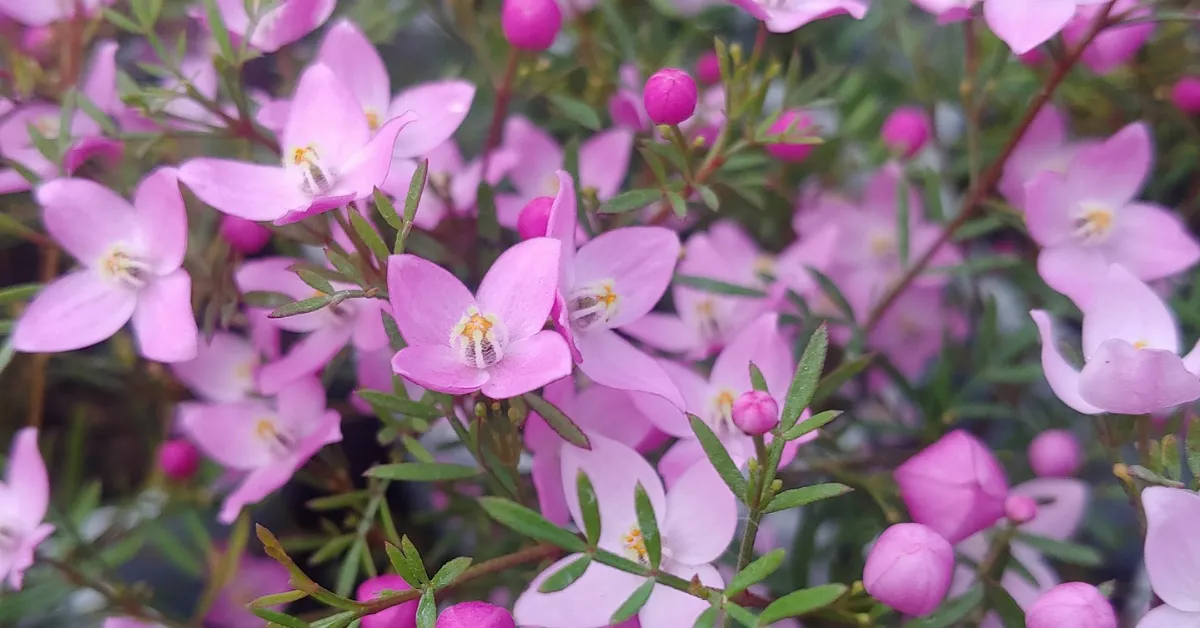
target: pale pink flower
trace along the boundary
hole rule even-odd
[[[243,554],[235,573],[218,594],[212,606],[204,618],[204,625],[223,628],[261,628],[265,622],[247,609],[248,604],[258,598],[266,595],[285,592],[292,589],[289,580],[290,575],[288,569],[272,559]],[[282,611],[285,604],[267,606],[268,610]]]
[[[175,376],[199,398],[211,402],[232,402],[242,400],[257,392],[255,377],[261,362],[260,356],[247,339],[226,331],[215,331],[210,341],[200,335],[197,353],[193,360],[171,364],[171,369]]]
[[[1025,185],[1042,172],[1048,171],[1064,174],[1075,155],[1082,149],[1094,145],[1093,141],[1069,142],[1067,138],[1067,123],[1061,112],[1052,105],[1045,105],[1035,118],[1016,146],[1010,157],[1005,163],[1001,179],[997,187],[1011,205],[1019,209],[1025,209]]]
[[[1023,54],[1049,40],[1061,31],[1075,15],[1078,6],[1107,3],[1107,0],[986,0],[984,4],[984,17],[992,31],[1011,48],[1015,54]]]
[[[44,26],[56,22],[65,20],[75,16],[77,8],[83,8],[82,16],[89,16],[93,14],[102,6],[111,5],[114,0],[0,0],[0,16],[6,15],[16,21],[29,26]]]
[[[530,199],[541,196],[555,196],[559,189],[559,181],[555,173],[564,166],[564,150],[554,139],[525,118],[513,116],[505,123],[503,145],[517,154],[518,162],[509,175],[522,204]],[[593,189],[598,199],[604,202],[618,193],[625,178],[633,145],[633,132],[627,129],[619,128],[598,133],[579,146],[579,186]]]
[[[759,20],[765,23],[769,31],[776,33],[789,33],[813,21],[842,14],[847,14],[856,19],[861,19],[865,14],[869,6],[867,0],[728,0],[733,4],[743,9]]]
[[[255,20],[247,13],[245,0],[216,0],[217,7],[225,27],[233,37],[235,46],[248,36],[248,44],[252,47],[267,53],[273,52],[302,38],[323,24],[333,12],[338,0],[285,0],[274,5]],[[191,12],[206,28],[210,27],[203,7],[196,7]]]
[[[1084,51],[1080,60],[1093,71],[1099,74],[1107,74],[1129,61],[1145,44],[1155,29],[1155,23],[1147,21],[1133,24],[1120,24],[1105,29],[1097,35]],[[1092,24],[1103,8],[1103,3],[1089,6],[1081,6],[1076,15],[1063,30],[1064,41],[1070,46],[1074,46],[1085,36]],[[1140,19],[1148,17],[1151,13],[1149,8],[1141,5],[1139,0],[1118,0],[1111,10],[1111,15],[1123,15],[1130,19]]]
[[[23,428],[16,433],[10,453],[4,482],[0,484],[0,587],[6,582],[14,591],[22,588],[24,572],[33,565],[35,549],[56,529],[53,525],[43,522],[49,505],[50,489],[46,467],[38,447],[36,428]]]
[[[1200,625],[1200,544],[1197,544],[1196,522],[1200,516],[1200,496],[1190,490],[1153,486],[1142,490],[1142,503],[1146,514],[1147,528],[1144,550],[1145,567],[1154,593],[1165,603],[1152,610],[1138,622],[1137,628],[1192,628]]]

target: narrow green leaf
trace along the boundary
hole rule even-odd
[[[106,136],[116,136],[118,133],[117,129],[111,118],[99,109],[99,108],[84,92],[78,92],[76,96],[76,104],[85,114],[99,125]]]
[[[904,624],[904,628],[948,628],[955,625],[980,605],[984,599],[984,594],[982,586],[977,584],[961,596],[945,602],[933,613],[924,617],[911,620]]]
[[[654,509],[644,488],[639,481],[635,488],[635,506],[638,522],[638,526],[651,569],[657,570],[661,561],[661,539]]]
[[[401,438],[403,444],[405,448],[418,462],[425,463],[436,463],[436,459],[433,454],[426,449],[418,440],[407,434],[403,434]]]
[[[656,180],[661,187],[667,185],[668,178],[661,159],[652,151],[643,147],[639,147],[639,152],[651,170],[654,175]]]
[[[700,614],[693,625],[693,628],[714,628],[717,624],[718,611],[716,607],[711,607],[711,606]]]
[[[759,626],[768,626],[782,619],[801,616],[828,606],[838,600],[848,590],[845,584],[826,584],[792,592],[775,600],[763,610],[759,617]]]
[[[500,226],[498,219],[493,188],[486,180],[481,180],[477,188],[476,202],[478,235],[484,241],[490,243],[497,243],[500,239]]]
[[[985,583],[985,597],[989,608],[997,613],[1000,618],[1004,628],[1026,628],[1025,614],[1021,607],[1003,587],[992,583]]]
[[[749,365],[749,373],[753,389],[756,391],[765,392],[769,392],[767,384],[761,370],[752,361]]]
[[[399,231],[403,228],[403,220],[397,213],[391,200],[377,186],[373,193],[373,198],[376,209],[380,215],[388,225]]]
[[[254,307],[275,309],[288,304],[292,302],[292,297],[282,293],[266,291],[253,291],[243,294],[243,301],[246,305]]]
[[[407,194],[406,195],[404,208],[405,212],[404,217],[406,223],[411,223],[415,217],[415,215],[427,183],[428,171],[429,164],[428,159],[423,159],[412,176]]]
[[[391,348],[397,352],[407,346],[395,320],[387,311],[381,311],[384,329],[388,337]]]
[[[602,531],[598,501],[591,482],[584,470],[580,469],[577,475],[577,495],[584,521],[584,528],[590,547],[597,547]]]
[[[458,557],[446,563],[436,572],[431,581],[434,588],[439,589],[453,584],[472,564],[472,558],[468,557]]]
[[[810,405],[817,405],[835,393],[847,382],[860,373],[871,363],[875,356],[874,354],[866,354],[852,360],[844,361],[819,381]]]
[[[709,460],[737,499],[744,502],[747,494],[746,482],[740,471],[721,442],[706,423],[695,415],[688,414],[690,424]]]
[[[417,628],[435,628],[437,609],[433,589],[428,589],[423,592],[418,605],[416,616],[417,624]]]
[[[535,511],[508,500],[496,497],[484,497],[479,499],[480,504],[491,518],[515,531],[535,539],[546,541],[572,552],[582,552],[587,550],[586,542],[570,532],[552,524]]]
[[[699,193],[703,202],[707,208],[715,212],[720,210],[720,202],[718,197],[711,187],[706,185],[698,185],[696,189]]]
[[[144,526],[145,532],[153,546],[174,565],[193,577],[203,577],[204,568],[200,560],[194,552],[185,547],[179,536],[172,533],[156,521]]]
[[[785,432],[793,427],[804,410],[811,402],[824,365],[828,344],[828,331],[823,323],[810,338],[805,350],[802,355],[795,374],[787,393],[781,419],[781,429]]]
[[[413,588],[419,588],[423,585],[422,578],[424,571],[423,565],[418,562],[411,561],[398,547],[390,543],[386,543],[385,549],[392,567],[401,578]]]
[[[620,624],[636,616],[648,600],[656,584],[654,578],[648,578],[624,601],[611,618],[609,623],[612,625]]]
[[[384,479],[406,481],[447,481],[464,479],[474,477],[479,474],[479,469],[463,465],[448,463],[432,463],[413,462],[378,465],[367,470],[364,475]]]
[[[1068,541],[1064,541],[1018,532],[1015,539],[1032,547],[1045,555],[1063,562],[1086,567],[1097,567],[1103,563],[1103,557],[1100,552],[1093,548]]]
[[[595,111],[585,103],[559,94],[549,94],[547,97],[556,109],[565,117],[592,131],[599,131],[601,127],[601,121]]]
[[[627,22],[622,18],[617,0],[603,0],[598,6],[606,24],[612,32],[623,59],[636,59],[636,45],[634,35]]]
[[[322,295],[324,296],[313,297],[283,305],[277,308],[268,315],[268,318],[283,318],[317,311],[331,304],[334,297],[331,295]]]
[[[309,509],[318,511],[329,510],[354,506],[360,506],[364,504],[369,500],[370,494],[367,490],[354,491],[310,499],[306,504]]]
[[[16,302],[23,302],[32,297],[42,288],[42,284],[29,283],[31,284],[20,284],[0,289],[0,306],[6,305]]]
[[[272,594],[260,597],[250,602],[249,608],[265,608],[284,605],[308,597],[308,593],[296,590],[274,594]]]
[[[326,295],[332,294],[336,292],[329,280],[307,269],[295,269],[294,271],[305,284]]]
[[[768,295],[760,289],[732,284],[704,277],[676,274],[674,280],[677,284],[716,294],[756,298],[763,298]]]
[[[132,0],[130,4],[134,15],[142,26],[148,29],[152,28],[157,20],[160,11],[162,7],[162,0]]]
[[[687,202],[679,193],[672,191],[667,191],[667,198],[674,212],[678,217],[683,218],[687,216]]]
[[[391,412],[402,415],[434,420],[441,418],[442,412],[437,408],[423,403],[401,398],[395,395],[367,389],[357,389],[357,393],[359,397],[371,404],[375,404]]]
[[[356,537],[343,557],[336,579],[334,589],[335,593],[340,596],[346,596],[350,594],[359,573],[362,557],[367,550],[364,537]]]
[[[120,29],[131,33],[140,34],[144,33],[144,29],[125,16],[113,10],[107,8],[103,8],[102,13],[105,19],[110,23]]]
[[[556,406],[535,393],[528,393],[522,396],[533,411],[537,412],[556,433],[570,444],[590,450],[591,446],[586,436],[579,427]]]
[[[203,0],[208,28],[217,44],[221,56],[232,64],[236,59],[230,36],[216,3],[216,0]]]
[[[332,537],[316,550],[308,557],[307,562],[311,566],[317,566],[328,562],[336,557],[344,554],[355,540],[356,536],[350,533]]]
[[[376,228],[356,210],[351,209],[348,213],[351,224],[355,231],[380,262],[381,266],[386,267],[387,262],[390,252]]]
[[[598,213],[622,213],[643,208],[662,198],[663,192],[658,189],[633,189],[617,195],[606,202],[598,209]]]
[[[828,410],[814,415],[803,421],[798,423],[783,433],[783,438],[787,441],[795,440],[820,428],[841,416],[842,412],[837,410]]]
[[[839,496],[850,492],[854,489],[841,483],[824,483],[811,486],[783,491],[775,496],[764,510],[765,514],[786,510],[808,504],[821,500]]]
[[[310,625],[305,621],[289,615],[264,608],[250,608],[251,612],[256,616],[278,625],[290,628],[310,628]]]
[[[589,567],[592,561],[591,557],[586,554],[568,564],[550,576],[538,587],[538,591],[542,593],[551,593],[563,590],[569,586],[581,577]]]
[[[312,628],[347,628],[358,616],[358,611],[345,611],[322,619],[316,620],[311,624]]]
[[[758,616],[746,609],[732,602],[727,602],[723,604],[723,608],[727,614],[738,622],[738,623],[746,628],[757,628],[758,624]]]
[[[899,260],[902,267],[907,267],[909,258],[910,226],[910,202],[908,182],[902,174],[898,178],[896,194],[897,218],[897,247]]]
[[[786,555],[785,550],[778,548],[765,554],[749,564],[740,572],[736,574],[726,589],[725,593],[727,597],[731,597],[764,580],[778,569]]]
[[[808,267],[808,271],[817,282],[823,293],[835,307],[839,315],[846,321],[855,321],[856,317],[854,309],[844,295],[833,281],[826,275],[820,271],[812,267]]]
[[[428,584],[430,581],[421,556],[419,552],[406,534],[401,539],[401,543],[399,549],[410,566],[416,573],[421,584]]]
[[[4,213],[0,213],[0,233],[13,235],[19,237],[24,237],[36,233],[33,229],[21,223],[14,217]],[[7,161],[0,161],[2,163],[8,166],[13,166],[17,162]],[[35,183],[39,180],[35,174],[33,179],[29,179],[31,183]]]
[[[334,251],[330,247],[323,250],[326,257],[337,271],[342,275],[348,278],[354,283],[362,286],[364,282],[362,276],[359,270],[350,259]]]

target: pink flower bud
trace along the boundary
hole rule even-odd
[[[436,628],[515,628],[515,623],[513,617],[506,609],[483,602],[472,601],[457,604],[443,611],[437,619]]]
[[[548,49],[553,43],[562,26],[562,12],[556,0],[504,0],[501,17],[504,35],[512,46],[524,50],[538,52]]]
[[[643,103],[649,117],[656,124],[674,125],[681,123],[691,117],[695,111],[698,99],[698,89],[695,82],[685,71],[674,68],[664,68],[652,75],[645,84],[643,95]]]
[[[54,31],[50,26],[27,27],[22,35],[21,42],[21,47],[24,52],[30,56],[40,61],[45,61],[49,59],[51,55],[51,44],[53,43]]]
[[[719,60],[714,51],[708,51],[701,55],[697,62],[696,68],[697,76],[702,83],[708,85],[713,85],[721,82],[721,74]]]
[[[751,435],[762,435],[773,429],[779,422],[779,408],[775,399],[767,392],[754,390],[744,393],[737,398],[732,407],[732,418],[735,425],[745,433]]]
[[[239,217],[226,214],[222,218],[220,225],[220,234],[231,246],[235,250],[244,255],[254,254],[262,249],[269,241],[272,234],[271,230],[255,222]]]
[[[914,521],[928,526],[939,533],[950,543],[956,543],[992,525],[1005,514],[1004,504],[1008,493],[1008,483],[1003,469],[987,447],[973,436],[961,429],[946,435],[899,466],[893,473],[902,497]]]
[[[1070,431],[1059,429],[1045,431],[1034,438],[1029,447],[1028,454],[1030,465],[1036,475],[1040,477],[1072,477],[1081,465],[1082,453],[1077,440]]]
[[[912,157],[926,144],[931,134],[931,128],[929,120],[924,111],[916,107],[899,107],[888,116],[881,129],[881,135],[884,142],[888,147],[906,157]]]
[[[1029,496],[1023,495],[1012,494],[1005,501],[1005,514],[1008,520],[1015,524],[1022,524],[1032,520],[1036,516],[1038,508],[1036,501]]]
[[[517,231],[522,240],[546,235],[548,222],[554,199],[550,197],[537,197],[530,201],[521,211],[518,217]]]
[[[1180,79],[1173,87],[1171,93],[1171,99],[1175,106],[1185,113],[1191,115],[1200,114],[1200,77],[1187,76]]]
[[[373,614],[363,617],[361,621],[361,628],[415,628],[417,607],[419,602],[415,599]],[[364,602],[371,600],[379,596],[383,590],[404,591],[412,588],[399,575],[385,574],[364,581],[358,588],[356,594],[357,601]]]
[[[159,464],[166,476],[172,480],[183,481],[190,479],[199,468],[200,458],[198,450],[188,441],[181,439],[173,439],[164,443],[159,452]]]
[[[1035,67],[1041,64],[1045,59],[1045,54],[1040,47],[1032,49],[1025,53],[1018,55],[1018,60],[1023,64],[1030,67]]]
[[[939,605],[948,592],[954,568],[954,552],[949,542],[929,527],[916,523],[902,523],[890,526],[879,538],[869,552],[863,574],[863,582],[867,592],[880,601],[905,614],[921,616],[929,613]]]
[[[1026,612],[1026,628],[1117,628],[1117,620],[1112,606],[1095,586],[1079,582],[1070,582],[1056,586],[1040,596]]]
[[[813,122],[807,113],[800,109],[787,110],[780,115],[778,119],[768,130],[768,135],[779,135],[787,132],[788,137],[804,137],[813,132]],[[815,145],[811,144],[784,141],[767,145],[767,150],[770,154],[783,161],[798,162],[804,160],[812,151]]]

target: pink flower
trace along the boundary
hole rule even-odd
[[[643,105],[651,120],[656,124],[677,125],[691,117],[696,109],[698,94],[696,83],[686,71],[676,68],[664,68],[655,73],[647,80],[643,92]]]
[[[989,26],[998,37],[1010,46],[1014,53],[1019,55],[1025,53],[1050,39],[1064,28],[1076,13],[1077,5],[1097,4],[1102,0],[987,0],[984,4],[984,16]]]
[[[391,119],[372,136],[366,115],[354,96],[326,65],[314,64],[302,74],[282,137],[283,164],[275,166],[215,158],[197,158],[184,163],[180,169],[180,179],[202,200],[220,211],[252,220],[271,220],[278,224],[286,224],[371,196],[375,187],[382,184],[390,168],[392,152],[398,135],[414,118],[409,114]]]
[[[640,484],[649,497],[660,532],[662,552],[661,570],[690,581],[694,576],[706,586],[722,587],[723,579],[711,563],[723,553],[731,541],[737,524],[737,502],[710,465],[695,465],[666,493],[652,467],[635,450],[596,434],[591,437],[591,451],[569,446],[563,450],[562,480],[574,522],[582,528],[583,520],[575,487],[580,470],[587,474],[594,488],[599,506],[601,523],[600,547],[644,564],[650,563],[634,506],[634,489]],[[537,591],[542,582],[563,567],[580,558],[579,553],[565,557],[541,573],[515,603],[514,614],[518,624],[548,628],[570,628],[607,625],[614,612],[645,579],[593,561],[580,578],[562,591],[544,594]],[[671,628],[682,625],[691,626],[708,605],[705,601],[658,584],[639,613],[639,621],[644,628]]]
[[[441,612],[437,619],[436,628],[516,628],[512,615],[507,610],[488,603],[476,601],[470,601],[453,605]]]
[[[922,9],[938,17],[938,24],[944,24],[963,20],[969,18],[971,8],[980,0],[913,0],[913,3]]]
[[[416,628],[416,622],[417,600],[412,600],[377,613],[363,617],[361,622],[363,628]],[[400,575],[384,574],[366,580],[359,586],[356,592],[356,599],[361,602],[366,602],[378,597],[385,590],[400,592],[412,589]]]
[[[550,48],[561,29],[563,19],[562,10],[556,0],[504,0],[501,11],[502,28],[505,38],[513,47],[528,51],[540,52]]]
[[[355,371],[358,389],[372,390],[391,394],[395,392],[394,385],[395,375],[390,364],[395,352],[388,344],[378,349],[366,351],[362,350],[355,350]],[[424,395],[425,389],[405,379],[401,378],[404,389],[410,398],[419,399]],[[358,394],[357,389],[349,401],[364,414],[371,414],[372,408]]]
[[[274,399],[258,399],[216,404],[191,404],[178,416],[182,430],[205,454],[227,468],[248,473],[238,488],[225,499],[218,519],[227,524],[234,521],[244,506],[258,502],[283,486],[303,464],[325,445],[341,441],[340,416],[336,411],[326,409],[325,392],[317,378],[303,378],[295,381],[282,389]]]
[[[774,33],[789,33],[815,20],[842,14],[847,14],[856,19],[861,19],[866,13],[868,6],[867,0],[728,0],[743,9],[759,20],[765,23],[768,30]]]
[[[421,198],[413,223],[424,229],[434,229],[446,218],[472,215],[476,209],[476,196],[482,177],[482,161],[478,158],[465,162],[454,140],[448,140],[423,156],[429,161],[427,185]],[[418,164],[414,161],[395,162],[385,190],[398,197],[397,210],[401,207]],[[490,156],[486,181],[493,186],[497,185],[511,169],[518,164],[518,157],[513,151],[501,148],[493,151]],[[502,225],[513,226],[511,208],[503,205],[497,198],[498,219]]]
[[[1066,121],[1063,116],[1055,107],[1048,105],[1041,110],[1016,146],[1010,158],[1006,161],[998,187],[1008,202],[1019,209],[1025,209],[1025,185],[1043,171],[1051,171],[1063,174],[1078,151],[1095,143],[1093,142],[1068,143]]]
[[[82,7],[84,17],[94,14],[99,7],[112,4],[114,0],[40,0],[32,2],[28,0],[0,0],[0,16],[6,15],[16,21],[29,26],[44,26],[56,22],[65,20],[75,16],[77,7]]]
[[[1051,429],[1041,433],[1031,441],[1028,451],[1028,456],[1031,468],[1040,477],[1071,477],[1078,471],[1082,463],[1083,453],[1078,441],[1070,431],[1062,429]]]
[[[568,375],[572,369],[569,351],[561,336],[543,328],[552,306],[561,244],[549,238],[534,238],[515,245],[501,255],[485,275],[475,296],[447,270],[414,255],[393,256],[388,263],[388,287],[397,324],[409,345],[394,356],[392,366],[397,373],[426,388],[456,395],[480,390],[490,398],[503,399],[523,394]]]
[[[43,220],[49,234],[83,265],[44,288],[27,308],[14,329],[14,347],[23,352],[63,352],[94,345],[112,336],[131,319],[142,356],[160,362],[181,362],[196,357],[198,332],[191,306],[191,277],[181,268],[187,241],[186,213],[174,170],[162,167],[145,178],[137,188],[133,205],[112,191],[92,181],[80,179],[57,179],[38,188],[37,198],[43,209]]]
[[[336,0],[287,0],[277,4],[254,20],[246,11],[247,3],[243,0],[215,0],[226,29],[239,41],[247,37],[250,46],[267,53],[274,52],[285,46],[302,38],[320,26],[330,17],[336,5]],[[210,27],[204,9],[197,9],[192,12],[206,27]]]
[[[1172,101],[1179,110],[1188,115],[1195,115],[1200,113],[1200,77],[1194,76],[1184,76],[1173,85],[1170,95]]]
[[[1079,582],[1070,582],[1055,587],[1041,596],[1026,612],[1026,624],[1028,628],[1117,628],[1118,624],[1115,612],[1111,604],[1095,586]]]
[[[1039,309],[1030,313],[1038,327],[1042,343],[1042,364],[1049,386],[1065,404],[1082,413],[1097,414],[1104,412],[1139,414],[1155,412],[1200,398],[1200,351],[1194,350],[1182,359],[1179,355],[1179,339],[1175,320],[1164,302],[1125,268],[1114,264],[1100,283],[1088,307],[1084,308],[1082,343],[1084,366],[1080,372],[1066,362],[1056,347],[1049,315]]]
[[[204,618],[204,625],[225,628],[261,628],[263,620],[250,612],[247,607],[250,602],[260,597],[271,594],[285,592],[291,589],[288,569],[271,559],[247,555],[243,555],[235,574],[218,595],[211,608]],[[270,610],[281,611],[285,605],[275,605],[266,607]]]
[[[942,289],[938,287],[922,286],[913,286],[904,291],[879,321],[876,327],[868,334],[867,343],[869,348],[887,356],[901,373],[908,377],[918,377],[929,362],[940,354],[946,338],[962,338],[966,333],[966,319],[961,313],[951,310],[946,304]],[[851,300],[851,305],[857,309],[862,300],[852,287],[846,297]]]
[[[894,110],[885,121],[881,129],[881,136],[885,144],[905,157],[911,157],[918,153],[928,141],[932,132],[931,123],[925,111],[918,107],[910,106],[903,106]]]
[[[158,454],[159,467],[169,479],[180,481],[185,481],[191,478],[199,468],[200,460],[199,453],[190,442],[180,439],[173,439],[163,443]]]
[[[901,523],[889,527],[875,543],[868,555],[863,574],[863,583],[868,593],[888,605],[908,615],[923,616],[934,610],[945,597],[951,583],[951,577],[954,567],[954,552],[949,543],[936,532],[926,526],[915,523]]]
[[[261,362],[259,354],[246,339],[229,332],[215,331],[210,341],[201,336],[198,342],[197,355],[191,360],[172,364],[171,369],[175,376],[199,398],[211,402],[230,402],[243,400],[256,392],[255,376]]]
[[[1150,170],[1152,149],[1148,129],[1144,123],[1134,123],[1099,145],[1081,150],[1063,176],[1050,172],[1042,173],[1026,184],[1026,216],[1030,234],[1043,248],[1038,259],[1038,272],[1051,287],[1071,298],[1079,307],[1084,308],[1110,264],[1121,264],[1144,282],[1183,272],[1200,260],[1200,246],[1177,217],[1161,206],[1134,201]]]
[[[1144,45],[1155,29],[1153,21],[1133,24],[1122,24],[1106,28],[1096,36],[1084,51],[1081,61],[1097,74],[1107,74],[1124,64],[1134,56]],[[1087,6],[1081,6],[1076,15],[1063,30],[1063,37],[1068,46],[1075,46],[1087,33],[1092,24],[1104,7],[1104,3]],[[1122,15],[1132,19],[1144,18],[1150,15],[1150,9],[1139,5],[1139,0],[1117,0],[1111,11],[1111,15]]]
[[[504,145],[516,153],[519,161],[509,176],[520,197],[518,204],[539,196],[554,196],[559,190],[559,181],[555,173],[563,167],[565,153],[553,138],[522,117],[512,117],[506,122],[504,132]],[[633,133],[627,129],[611,129],[597,134],[583,143],[579,150],[579,184],[586,189],[591,187],[600,201],[608,200],[619,192],[627,171],[633,144]]]
[[[625,63],[618,69],[618,90],[610,99],[608,105],[610,116],[616,126],[627,128],[635,132],[645,132],[652,129],[652,125],[642,100],[641,89],[643,85],[637,66],[631,63]]]
[[[105,619],[102,628],[161,628],[161,624],[146,622],[137,619],[126,617],[110,617]]]
[[[1153,609],[1137,623],[1137,628],[1181,628],[1200,625],[1200,547],[1196,543],[1195,525],[1200,515],[1200,496],[1190,490],[1152,486],[1143,490],[1141,498],[1148,522],[1144,550],[1145,567],[1154,593],[1163,601],[1163,605]]]
[[[43,522],[48,507],[50,490],[46,468],[38,446],[36,428],[23,428],[17,432],[12,444],[4,483],[0,483],[0,542],[0,586],[6,581],[11,588],[18,591],[22,588],[24,572],[33,565],[35,549],[56,529],[53,525]]]
[[[1003,469],[986,446],[966,431],[956,430],[946,435],[896,468],[893,474],[903,499],[914,521],[929,526],[952,543],[956,543],[993,524],[1004,515],[1004,501],[1008,492],[1008,484]]]

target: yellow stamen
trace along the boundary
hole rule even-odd
[[[643,564],[648,562],[648,552],[646,548],[645,541],[640,528],[635,527],[629,532],[623,535],[622,538],[626,552],[635,560]]]
[[[481,313],[473,313],[463,325],[460,335],[465,338],[472,338],[477,331],[481,335],[485,334],[492,328],[493,323],[485,318]]]
[[[380,118],[378,113],[372,109],[367,109],[364,111],[369,127],[372,131],[377,130],[380,126]]]
[[[279,436],[277,428],[271,419],[267,418],[259,418],[255,425],[255,435],[263,440],[270,441],[277,441]]]

